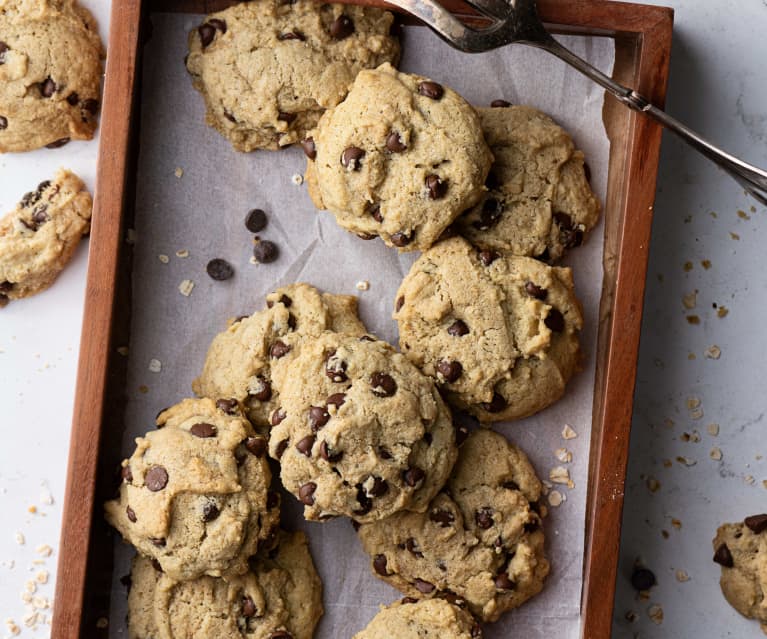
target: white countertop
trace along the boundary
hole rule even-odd
[[[763,355],[767,342],[761,329],[767,285],[763,264],[765,231],[759,228],[766,211],[745,197],[733,181],[667,134],[664,139],[647,287],[615,616],[615,637],[760,637],[758,624],[743,619],[724,602],[718,587],[719,567],[711,562],[711,540],[718,524],[767,510],[767,440],[763,433]],[[50,291],[28,300],[12,303],[0,312],[0,400],[3,443],[0,447],[0,509],[6,522],[0,529],[0,622],[10,619],[23,628],[20,637],[46,637],[45,623],[35,631],[23,627],[25,587],[43,570],[49,573],[47,584],[37,583],[34,596],[52,599],[82,310],[87,250],[86,243]],[[767,167],[767,0],[649,0],[654,4],[676,5],[675,36],[667,107],[670,112],[734,153]],[[71,144],[58,151],[0,156],[0,211],[9,210],[20,196],[65,163],[92,185],[97,147],[95,142]],[[634,561],[638,558],[656,574],[659,583],[648,600],[638,600],[628,581]],[[109,11],[109,0],[88,0],[82,2],[94,11],[105,35]],[[659,626],[648,614],[653,604],[662,607],[663,619]],[[694,309],[685,309],[682,297],[697,290]],[[722,353],[718,359],[706,358],[705,351],[716,344]],[[648,476],[660,483],[655,493],[648,490]],[[720,461],[709,458],[714,446],[722,451]],[[719,435],[709,435],[708,424],[719,424]],[[625,620],[627,611],[634,611],[639,619],[632,623]],[[685,571],[690,581],[677,581],[676,571]],[[719,317],[713,303],[728,310],[726,317]],[[691,324],[685,316],[698,316],[699,324]],[[0,623],[0,637],[12,634]]]

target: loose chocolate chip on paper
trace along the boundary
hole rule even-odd
[[[191,427],[189,432],[193,435],[200,438],[210,438],[215,437],[217,433],[217,429],[215,425],[207,423],[196,423]]]
[[[344,14],[341,14],[331,25],[330,30],[330,34],[333,39],[338,40],[344,39],[351,35],[355,30],[354,22],[351,18]]]
[[[248,230],[253,233],[257,233],[263,230],[267,226],[268,220],[267,216],[264,210],[258,208],[254,208],[248,212],[245,221],[245,225]]]
[[[438,101],[444,94],[444,88],[438,83],[430,81],[422,81],[417,85],[417,90],[419,94]]]
[[[267,240],[257,240],[253,250],[255,259],[260,263],[270,263],[275,261],[279,255],[279,250],[276,244]]]
[[[157,465],[151,467],[146,473],[144,481],[147,488],[153,492],[157,492],[165,488],[169,479],[168,473],[164,467]]]
[[[234,274],[234,269],[226,260],[219,258],[215,258],[208,262],[206,269],[209,276],[216,281],[224,281],[230,279]]]

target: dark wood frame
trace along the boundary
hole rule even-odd
[[[132,216],[137,116],[135,104],[140,92],[141,0],[113,0],[102,114],[101,135],[82,336],[60,548],[52,639],[99,636],[94,619],[107,611],[111,572],[111,537],[103,531],[100,502],[109,490],[110,469],[120,452],[106,446],[103,436],[113,418],[120,420],[126,366],[115,349],[126,340],[129,319],[119,310],[129,303],[130,256],[124,244],[125,228]],[[647,261],[661,138],[660,127],[607,97],[604,115],[611,146],[605,219],[604,284],[601,303],[588,498],[581,635],[588,639],[609,637],[611,631],[625,481]],[[539,0],[540,13],[554,31],[608,36],[616,38],[616,77],[662,107],[665,99],[672,34],[673,11],[667,8],[598,0]],[[230,0],[159,0],[152,9],[206,12],[231,4]],[[457,10],[458,0],[449,0],[445,5]]]

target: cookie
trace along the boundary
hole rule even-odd
[[[551,267],[537,260],[494,251],[478,251],[462,238],[456,237],[441,242],[422,255],[402,282],[396,297],[394,317],[398,321],[401,350],[415,365],[437,381],[451,403],[470,412],[483,422],[517,419],[536,413],[559,399],[579,363],[579,331],[583,323],[580,305],[574,294],[572,274],[569,268]]]
[[[725,598],[736,610],[746,617],[758,620],[767,633],[767,513],[748,517],[742,522],[721,525],[713,542],[715,552],[714,561],[722,566],[720,585]]]
[[[271,476],[266,457],[266,440],[255,435],[247,421],[231,403],[188,399],[160,413],[157,420],[158,429],[136,439],[136,451],[122,466],[122,481],[119,497],[105,504],[106,518],[141,553],[157,561],[170,579],[189,580],[205,575],[240,574],[247,570],[247,560],[271,534],[279,519],[279,497],[268,490]]]
[[[353,639],[389,639],[393,637],[400,639],[481,639],[483,635],[480,625],[465,611],[443,600],[435,599],[419,601],[407,600],[382,608],[365,629],[355,635]]]
[[[581,244],[585,234],[595,226],[599,219],[600,205],[589,184],[583,153],[576,149],[569,134],[544,113],[526,105],[478,109],[484,135],[495,158],[488,180],[489,191],[482,202],[457,219],[455,229],[474,244],[486,249],[507,250],[516,255],[529,256],[552,262],[559,260],[567,249]]]
[[[428,249],[458,215],[481,200],[492,156],[484,140],[476,111],[461,97],[450,89],[423,77],[397,72],[391,65],[383,65],[377,69],[362,71],[357,77],[345,101],[324,114],[313,134],[306,175],[311,198],[317,207],[333,213],[339,225],[367,239],[379,235],[386,244],[403,251]]]
[[[434,498],[425,513],[400,512],[384,520],[361,525],[358,532],[364,548],[371,558],[371,568],[376,575],[410,597],[445,598],[468,609],[482,621],[495,621],[506,611],[517,607],[539,592],[549,571],[549,565],[544,552],[544,536],[540,512],[541,483],[525,454],[502,436],[488,429],[478,429],[471,433],[459,450],[458,460],[445,489]]]
[[[27,193],[12,211],[0,219],[0,307],[5,306],[9,301],[30,296],[48,288],[71,259],[82,237],[89,233],[92,204],[91,197],[82,181],[69,171],[59,170],[53,180],[40,183],[35,191]]]
[[[320,520],[345,514],[359,521],[377,520],[403,509],[423,511],[447,478],[456,458],[455,433],[449,411],[442,401],[432,381],[386,343],[369,338],[329,332],[312,339],[286,338],[286,348],[298,350],[292,360],[278,359],[273,364],[273,380],[280,393],[280,404],[271,417],[270,455],[280,461],[282,485],[304,504],[304,514],[307,519]]]
[[[130,639],[184,639],[191,637],[226,639],[311,639],[315,628],[323,613],[322,586],[311,557],[305,535],[301,532],[291,533],[280,531],[277,536],[276,546],[253,557],[250,562],[250,570],[244,574],[223,579],[205,576],[189,581],[177,582],[159,570],[146,558],[137,555],[133,563],[128,606]]]
[[[46,146],[56,148],[72,140],[90,140],[96,128],[99,103],[103,50],[95,21],[91,14],[74,0],[4,0],[0,9],[0,153],[26,151]]]
[[[228,139],[236,150],[277,149],[302,140],[316,124],[324,110],[334,106],[343,100],[357,73],[364,68],[373,68],[385,62],[398,63],[399,43],[391,34],[393,14],[376,8],[337,4],[321,4],[306,0],[261,0],[241,3],[207,17],[204,23],[190,33],[187,68],[192,76],[194,87],[205,97],[207,123]]]
[[[215,337],[209,349],[201,375],[193,381],[192,388],[197,395],[213,398],[232,398],[242,403],[249,419],[258,432],[267,435],[270,428],[269,417],[278,406],[278,394],[272,385],[270,367],[273,355],[279,351],[279,344],[286,335],[294,333],[301,336],[317,336],[326,329],[360,335],[367,331],[357,316],[357,297],[322,293],[307,284],[294,284],[279,289],[267,296],[267,308],[248,317],[237,318],[226,330]]]

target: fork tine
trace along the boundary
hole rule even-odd
[[[434,0],[388,0],[394,5],[417,17],[438,33],[443,38],[452,43],[461,40],[467,32],[467,27],[454,16]]]
[[[468,4],[476,9],[484,15],[489,17],[503,20],[509,18],[514,10],[513,6],[506,0],[463,0]]]

